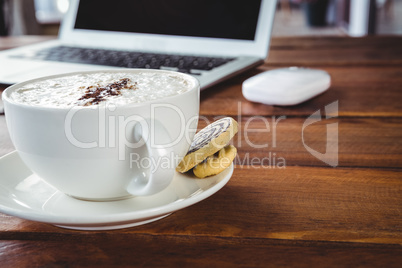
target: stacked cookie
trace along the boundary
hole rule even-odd
[[[176,168],[177,171],[183,173],[193,169],[193,173],[199,178],[203,178],[218,174],[230,166],[236,156],[237,150],[234,146],[228,144],[230,141],[238,131],[238,126],[236,121],[230,117],[226,117],[214,122],[203,129],[196,134],[189,150],[186,155]]]

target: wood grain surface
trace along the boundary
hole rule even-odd
[[[248,102],[242,95],[241,86],[242,82],[249,77],[264,71],[276,68],[266,64],[257,69],[238,76],[203,92],[201,99],[201,114],[210,115],[228,115],[237,116],[239,112],[243,115],[261,115],[265,116],[274,115],[300,116],[305,118],[318,110],[335,101],[339,101],[339,116],[374,117],[402,117],[401,89],[402,81],[402,68],[396,68],[387,66],[367,67],[333,67],[323,66],[320,68],[330,73],[332,85],[329,90],[318,97],[301,104],[293,106],[272,106]]]
[[[402,87],[402,37],[385,36],[360,38],[318,37],[274,38],[268,58],[262,66],[237,76],[202,92],[201,99],[199,129],[224,116],[231,116],[239,122],[239,132],[231,143],[239,149],[234,173],[228,184],[216,194],[205,200],[156,222],[137,227],[111,231],[74,231],[0,214],[0,259],[2,267],[127,267],[135,266],[168,267],[278,267],[400,267],[402,260]],[[326,70],[331,76],[332,86],[327,92],[300,105],[285,107],[266,105],[248,102],[241,94],[241,84],[245,79],[264,71],[287,66],[315,67]],[[312,155],[307,148],[323,154],[327,153],[327,134],[329,126],[337,126],[337,137],[331,136],[332,142],[337,145],[338,153],[329,156],[331,160],[337,159],[336,168]],[[0,115],[0,156],[13,150],[3,115]],[[39,37],[0,39],[0,49],[43,40]],[[307,117],[320,110],[320,121],[304,127]],[[335,102],[338,106],[337,113],[325,114],[325,107]]]

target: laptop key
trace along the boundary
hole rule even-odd
[[[27,57],[40,60],[58,61],[62,62],[81,63],[119,67],[138,68],[148,68],[159,69],[162,67],[173,68],[181,72],[194,74],[195,75],[201,75],[200,71],[207,71],[220,66],[234,59],[231,58],[201,57],[193,56],[171,55],[151,53],[145,53],[125,51],[121,51],[102,49],[83,48],[63,46],[56,47],[42,50],[33,55],[15,55],[15,57]]]

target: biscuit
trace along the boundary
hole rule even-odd
[[[182,173],[186,172],[195,166],[200,163],[208,157],[214,154],[220,150],[225,147],[238,131],[238,125],[236,121],[230,117],[226,117],[214,122],[198,132],[195,136],[189,150],[186,155],[176,168],[177,171]]]
[[[214,155],[210,156],[193,168],[193,172],[195,176],[199,178],[203,178],[214,175],[218,174],[230,166],[237,154],[237,150],[234,146],[228,145],[220,150]]]

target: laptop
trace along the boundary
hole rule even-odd
[[[200,82],[202,90],[219,82],[262,63],[268,54],[271,33],[276,5],[276,0],[256,0],[240,1],[220,0],[200,1],[178,0],[138,0],[134,1],[120,0],[109,1],[105,0],[70,0],[70,7],[64,18],[60,28],[58,39],[0,52],[0,84],[11,84],[43,76],[72,72],[121,68],[147,68],[173,70],[188,73],[195,76]]]

